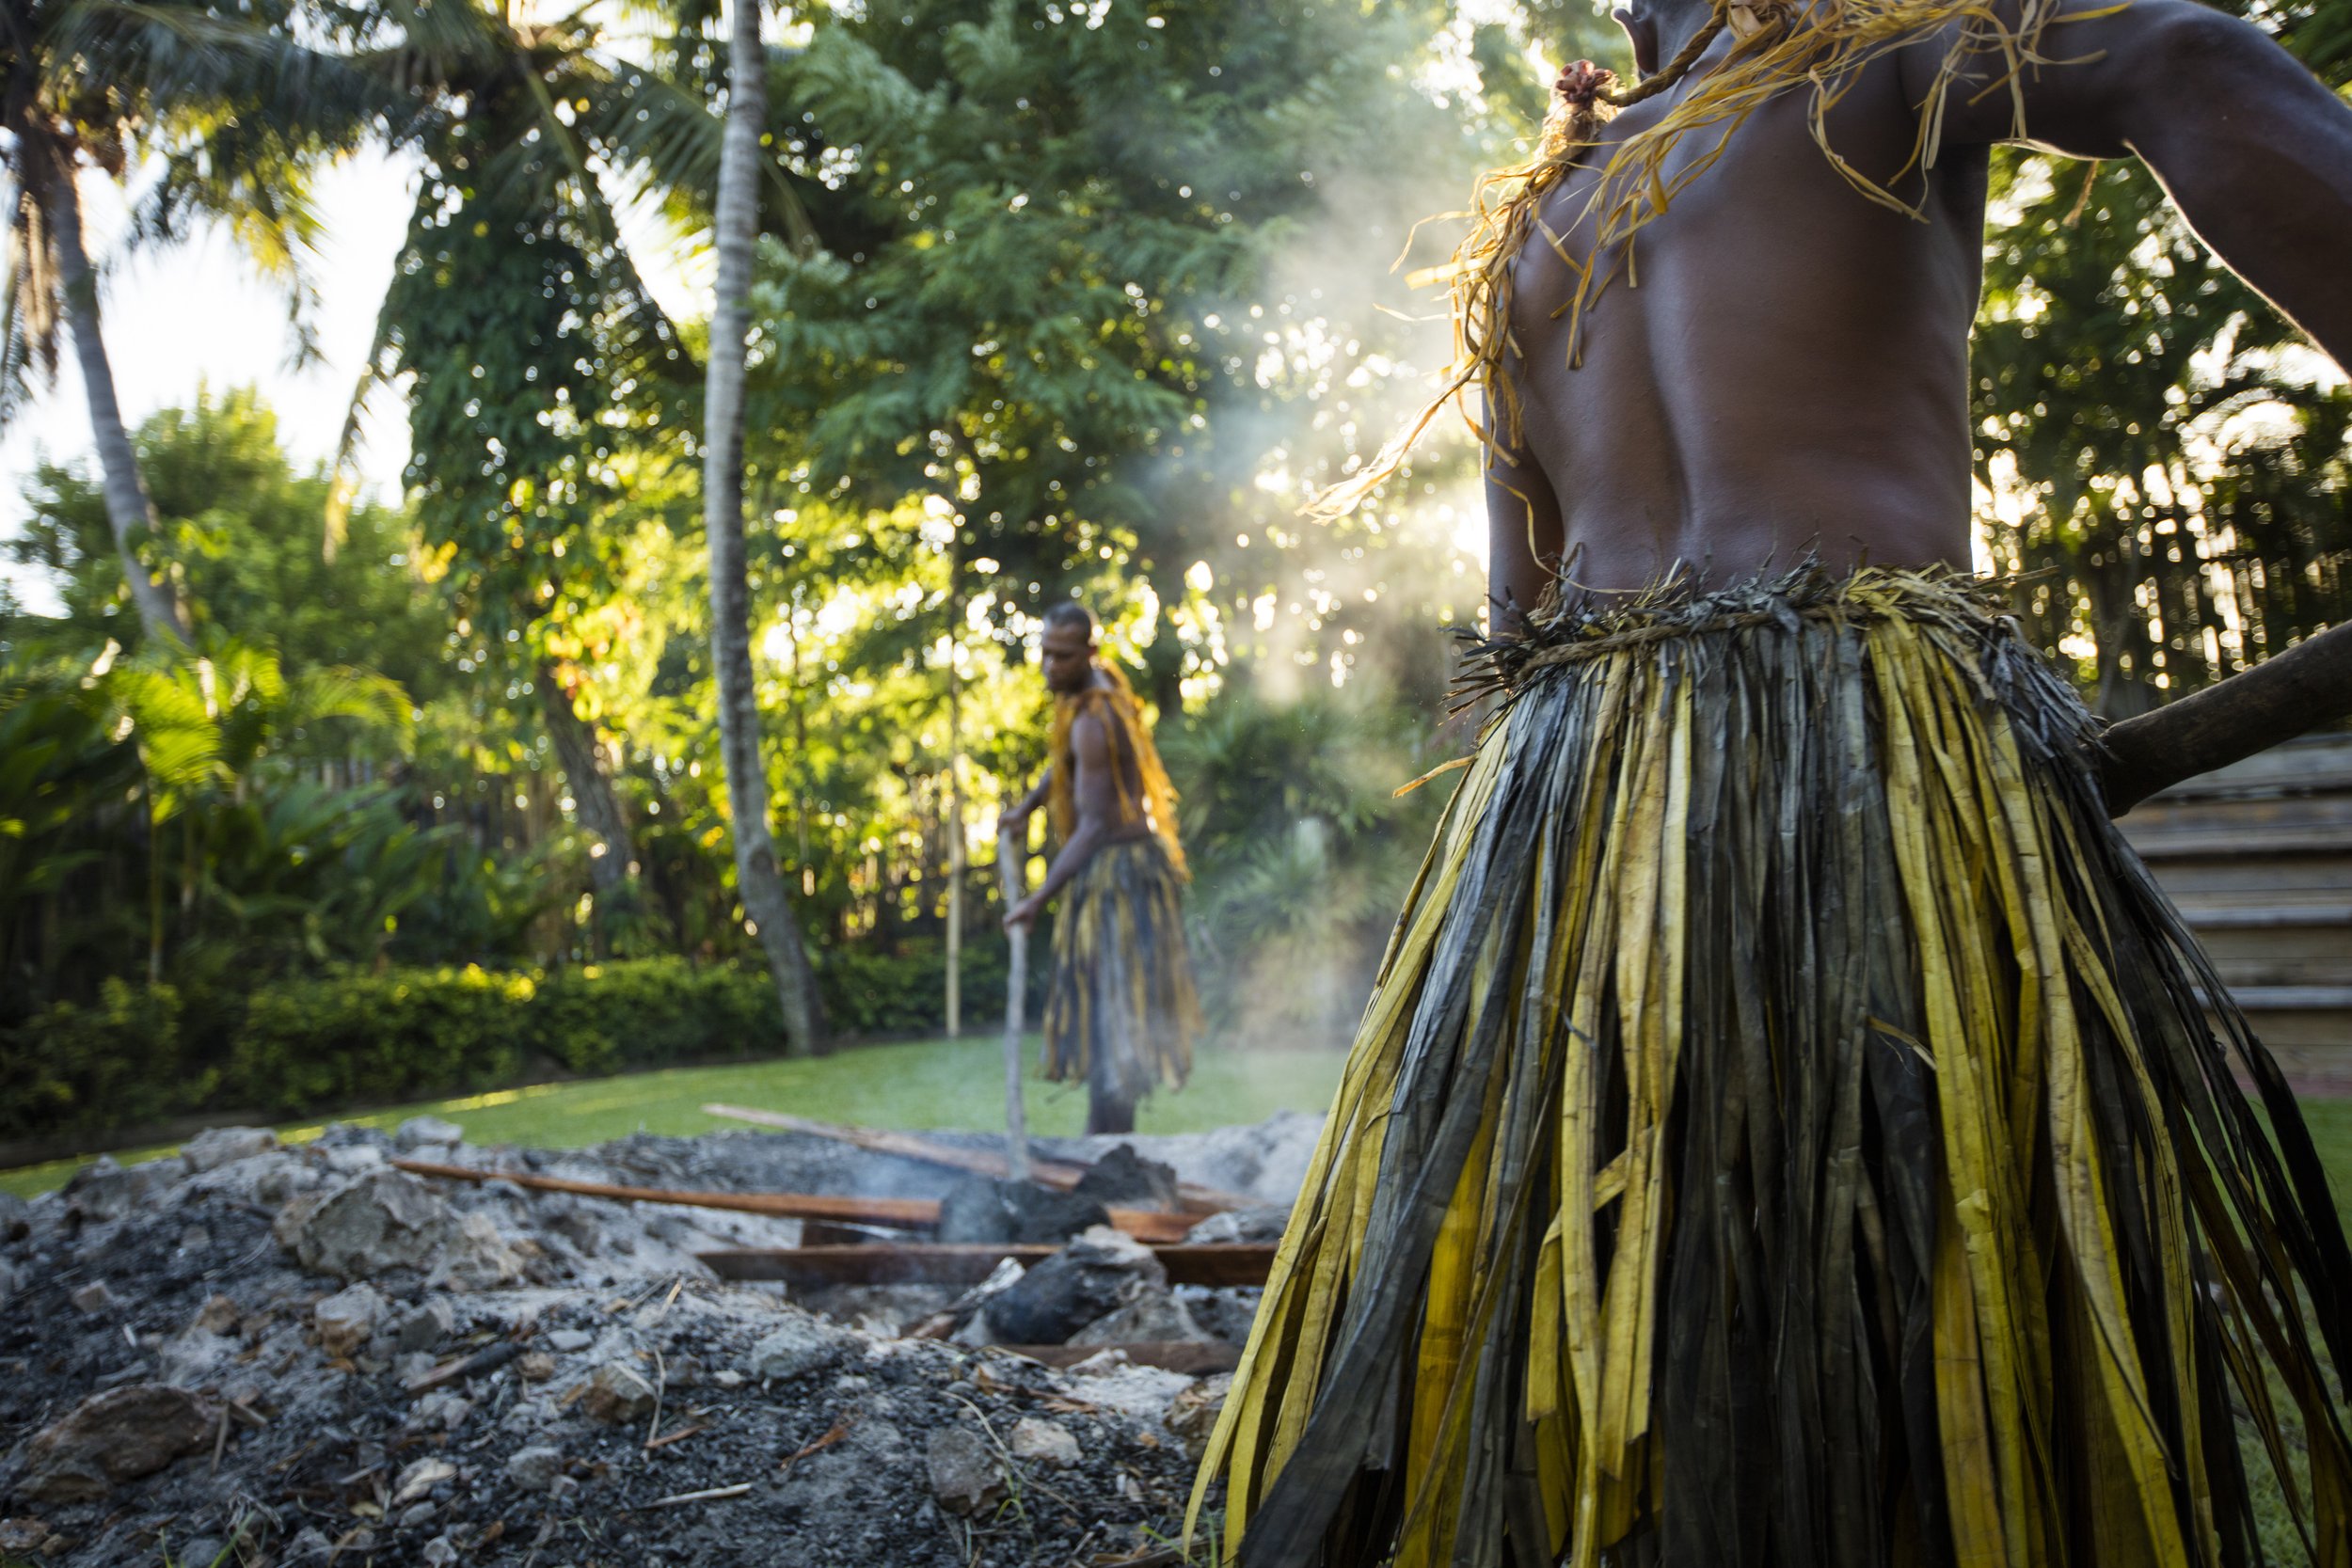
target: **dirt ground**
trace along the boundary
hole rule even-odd
[[[1133,1364],[1113,1349],[1062,1371],[989,1346],[988,1307],[946,1286],[803,1293],[719,1280],[693,1255],[714,1247],[793,1244],[797,1223],[702,1209],[620,1203],[413,1177],[389,1168],[392,1156],[669,1188],[943,1196],[955,1174],[792,1133],[635,1139],[564,1153],[471,1148],[438,1124],[412,1124],[393,1136],[343,1127],[296,1150],[254,1131],[211,1133],[173,1159],[126,1170],[100,1161],[57,1194],[0,1209],[0,1564],[635,1564],[1076,1565],[1148,1560],[1180,1536],[1198,1449],[1223,1383]],[[1090,1159],[1117,1141],[1194,1180],[1262,1197],[1261,1228],[1293,1197],[1316,1130],[1314,1118],[1285,1115],[1261,1126],[1167,1138],[1067,1142],[1054,1152]],[[1121,1317],[1166,1336],[1231,1341],[1245,1333],[1255,1292],[1168,1288],[1146,1254],[1104,1230],[1076,1243]],[[953,1342],[899,1332],[946,1307],[963,1324]]]

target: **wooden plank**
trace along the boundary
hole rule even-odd
[[[648,1202],[755,1213],[773,1217],[880,1226],[901,1230],[935,1230],[941,1207],[937,1200],[881,1198],[797,1194],[744,1194],[661,1190],[573,1180],[518,1172],[464,1167],[405,1159],[391,1161],[393,1167],[420,1176],[481,1182],[503,1180],[522,1188],[630,1202]],[[1197,1221],[1193,1216],[1120,1209],[1108,1211],[1112,1226],[1142,1242],[1179,1242]]]
[[[2262,856],[2329,856],[2352,853],[2352,826],[2329,825],[2297,828],[2127,832],[2126,837],[2143,861]]]
[[[698,1259],[723,1278],[809,1285],[900,1283],[975,1284],[984,1281],[1000,1262],[1009,1258],[1028,1267],[1061,1250],[1055,1245],[1028,1243],[883,1243],[861,1245],[721,1249],[697,1254]],[[1275,1243],[1158,1244],[1152,1247],[1172,1283],[1228,1287],[1262,1285],[1271,1269]]]
[[[722,1103],[707,1103],[700,1107],[707,1115],[840,1142],[866,1150],[1000,1180],[1007,1179],[1009,1166],[1006,1154],[940,1143],[911,1132],[826,1122],[787,1114]],[[1260,1199],[1195,1183],[1178,1182],[1180,1203],[1187,1212],[1201,1214],[1259,1206]],[[1029,1180],[1060,1191],[1072,1190],[1088,1170],[1085,1164],[1041,1156],[1031,1149]]]

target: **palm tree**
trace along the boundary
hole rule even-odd
[[[758,220],[762,134],[767,119],[767,56],[761,35],[761,0],[733,0],[728,101],[719,171],[715,221],[718,269],[706,372],[703,501],[712,612],[709,629],[739,898],[770,963],[792,1041],[800,1050],[822,1049],[824,1018],[800,924],[776,865],[749,637],[749,592],[744,561],[744,405],[750,292]]]
[[[306,296],[296,261],[317,227],[308,200],[308,171],[315,160],[351,140],[382,102],[342,63],[294,42],[283,6],[224,8],[163,0],[0,0],[0,154],[15,191],[0,312],[0,422],[40,386],[54,385],[63,327],[69,332],[86,391],[109,523],[131,599],[148,637],[167,645],[184,644],[193,624],[167,574],[153,570],[140,549],[158,523],[124,425],[102,331],[98,279],[86,242],[78,179],[86,167],[119,180],[134,169],[151,177],[132,230],[135,241],[170,240],[197,214],[224,218],[259,264],[296,288],[297,314]]]
[[[348,48],[361,68],[416,106],[393,145],[423,163],[419,197],[343,438],[348,456],[369,391],[394,377],[409,377],[410,483],[427,537],[454,548],[450,576],[469,620],[497,646],[514,633],[591,849],[589,867],[600,916],[634,903],[639,855],[603,743],[579,713],[557,654],[564,607],[593,602],[608,590],[596,518],[627,501],[627,486],[599,460],[620,426],[659,446],[663,429],[684,423],[669,406],[691,391],[691,368],[675,330],[645,287],[624,244],[608,179],[662,191],[668,181],[716,166],[716,126],[704,103],[654,72],[620,62],[586,9],[540,16],[525,6],[382,0],[356,15]]]

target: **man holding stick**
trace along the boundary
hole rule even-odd
[[[1200,1475],[1225,1483],[1222,1542],[1244,1565],[1796,1568],[2026,1564],[2217,1568],[2260,1560],[2265,1469],[2319,1564],[2352,1565],[2352,1461],[2338,1374],[2352,1367],[2352,1257],[2295,1099],[2181,921],[2107,818],[2153,786],[2345,711],[2352,664],[2345,630],[2107,737],[2002,613],[1998,587],[1970,581],[1969,340],[1992,145],[2147,161],[2196,230],[2343,364],[2352,360],[2352,110],[2252,26],[2184,0],[1629,0],[1638,85],[1582,62],[1565,71],[1535,157],[1483,182],[1454,265],[1455,371],[1486,452],[1493,611],[1470,685],[1501,697],[1401,920]],[[1331,500],[1344,507],[1397,467],[1401,443]]]
[[[1053,960],[1043,1022],[1046,1076],[1089,1085],[1089,1133],[1132,1132],[1136,1102],[1155,1086],[1181,1087],[1188,1073],[1200,1015],[1183,921],[1184,863],[1175,820],[1176,800],[1136,699],[1118,669],[1099,658],[1095,618],[1084,606],[1066,601],[1046,611],[1041,644],[1041,670],[1056,702],[1048,769],[1035,788],[1007,815],[1003,829],[1023,841],[1029,814],[1045,803],[1059,848],[1040,889],[1009,909],[1007,929],[1026,928],[1056,894],[1066,895],[1055,928]]]

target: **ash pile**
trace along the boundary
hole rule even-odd
[[[30,1204],[0,1196],[0,1564],[560,1564],[1059,1565],[1174,1562],[1194,1467],[1256,1301],[1252,1288],[1171,1279],[1167,1260],[1241,1253],[1276,1234],[1312,1149],[1317,1119],[1285,1115],[1259,1126],[1182,1137],[1039,1141],[1041,1153],[1084,1172],[1072,1191],[998,1180],[801,1133],[727,1132],[689,1139],[636,1137],[576,1152],[471,1148],[446,1123],[413,1121],[392,1135],[342,1126],[295,1148],[259,1130],[216,1129],[169,1159],[125,1168],[103,1159]],[[884,1234],[858,1225],[536,1189],[537,1180],[717,1194],[804,1194],[936,1207],[911,1278]],[[1180,1202],[1187,1184],[1216,1187],[1254,1204],[1197,1218]],[[1136,1214],[1190,1227],[1172,1247],[1137,1241]],[[416,1163],[485,1178],[467,1181],[399,1168]]]

